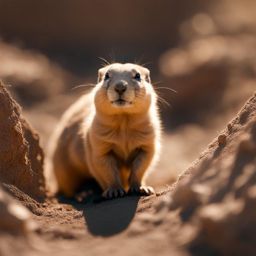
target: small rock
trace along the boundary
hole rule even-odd
[[[218,137],[218,142],[219,146],[222,146],[226,144],[226,140],[227,136],[224,134],[220,134]]]

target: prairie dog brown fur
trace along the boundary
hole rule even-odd
[[[158,158],[160,149],[160,122],[157,105],[157,96],[151,84],[149,70],[141,66],[128,63],[124,64],[113,63],[98,70],[98,82],[90,93],[81,97],[64,113],[51,142],[51,150],[52,172],[56,175],[58,190],[68,196],[73,196],[80,183],[89,178],[94,178],[103,190],[103,196],[107,198],[122,196],[127,192],[149,195],[154,193],[154,189],[146,185],[145,178],[153,167]]]

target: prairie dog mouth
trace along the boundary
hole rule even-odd
[[[133,103],[128,101],[127,101],[121,98],[118,99],[114,101],[111,101],[112,104],[119,106],[131,105]]]

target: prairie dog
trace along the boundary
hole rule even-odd
[[[149,195],[154,193],[154,189],[146,185],[145,178],[154,165],[158,158],[160,149],[160,122],[157,105],[157,96],[151,83],[149,70],[141,66],[128,63],[124,64],[113,63],[98,70],[98,82],[90,93],[82,96],[65,112],[56,130],[51,142],[51,151],[52,171],[56,177],[59,192],[71,197],[84,180],[94,178],[102,189],[104,198],[110,198],[122,196],[128,192]]]

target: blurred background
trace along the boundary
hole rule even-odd
[[[110,0],[106,1],[98,0],[93,1],[79,0],[34,1],[30,0],[0,0],[0,78],[5,82],[15,98],[22,106],[24,114],[39,133],[42,145],[45,149],[50,135],[64,110],[81,95],[85,93],[84,89],[73,89],[79,84],[96,83],[97,71],[103,63],[99,56],[110,62],[133,62],[143,64],[151,70],[152,79],[158,93],[169,104],[159,103],[164,126],[163,150],[157,172],[150,177],[152,185],[169,184],[175,180],[178,173],[184,170],[225,126],[256,88],[256,0],[250,0],[139,0]],[[173,88],[177,93],[172,92],[163,87]]]

